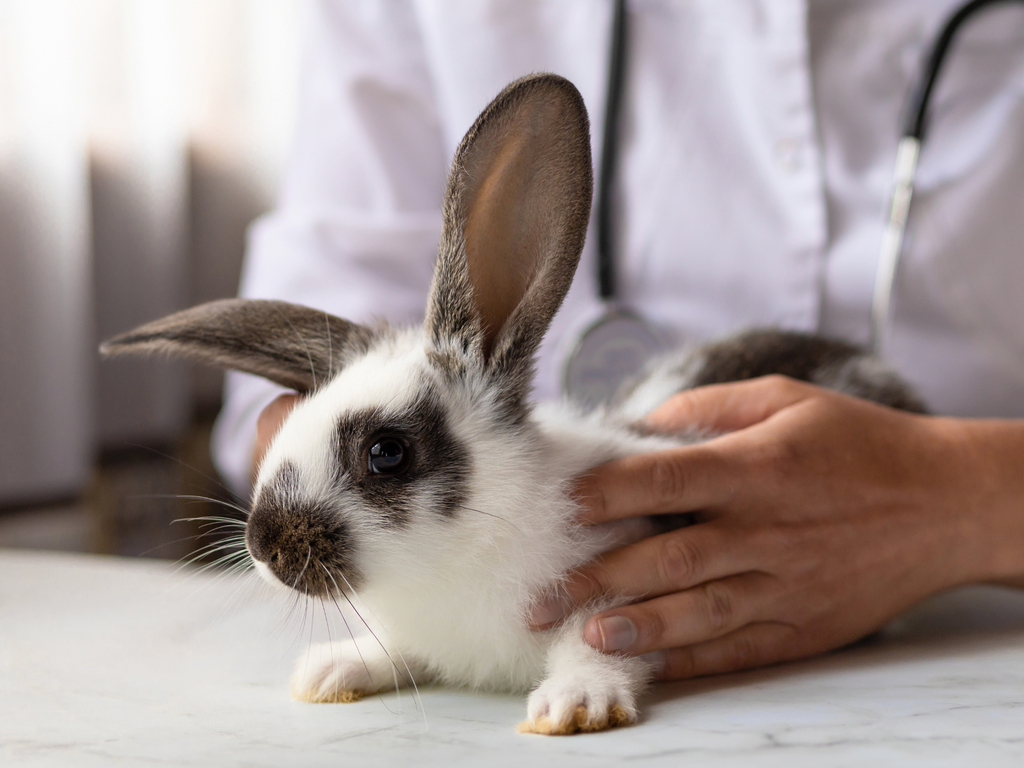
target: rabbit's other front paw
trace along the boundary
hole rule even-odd
[[[292,680],[292,695],[296,700],[314,703],[349,703],[357,701],[367,694],[389,689],[396,689],[408,683],[411,674],[404,669],[396,669],[391,657],[380,648],[367,643],[365,648],[357,648],[354,641],[315,644],[298,660]]]
[[[597,731],[634,724],[637,720],[638,713],[633,693],[627,688],[621,687],[610,681],[549,678],[530,694],[528,705],[528,719],[519,725],[518,732],[551,735],[564,735]]]

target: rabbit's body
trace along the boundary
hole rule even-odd
[[[647,660],[598,653],[582,640],[586,610],[579,610],[556,629],[532,633],[525,622],[532,602],[593,556],[655,532],[654,523],[642,519],[604,527],[581,527],[570,490],[574,478],[606,460],[691,442],[696,436],[648,437],[628,425],[670,395],[688,387],[773,373],[793,376],[899,407],[921,410],[918,399],[890,370],[848,345],[801,334],[759,330],[666,359],[630,388],[614,410],[583,415],[567,405],[530,406],[529,399],[536,351],[573,278],[587,227],[592,186],[588,120],[581,98],[573,86],[555,75],[535,75],[510,84],[483,112],[458,148],[446,190],[442,236],[423,329],[412,331],[358,325],[319,311],[278,301],[228,300],[202,305],[142,327],[104,344],[106,353],[152,351],[179,354],[259,375],[306,394],[285,421],[259,466],[245,540],[256,567],[270,580],[323,600],[352,600],[377,640],[314,647],[297,665],[293,693],[306,701],[345,701],[417,679],[499,690],[532,690],[525,729],[552,734],[592,730],[636,721],[636,697],[650,676]],[[629,598],[611,595],[604,608]]]
[[[421,678],[486,689],[527,690],[542,679],[550,648],[566,631],[530,632],[525,621],[530,604],[574,568],[601,552],[637,540],[651,531],[646,521],[636,520],[610,526],[586,527],[575,524],[576,504],[568,493],[571,481],[587,469],[614,458],[679,444],[669,438],[642,436],[597,414],[582,415],[566,403],[525,410],[514,424],[486,381],[471,374],[451,383],[432,357],[430,344],[421,333],[382,331],[365,355],[347,365],[331,381],[299,404],[286,421],[264,460],[254,492],[254,513],[288,495],[293,506],[332,505],[347,525],[356,554],[344,577],[362,585],[354,590],[363,617],[398,666],[399,680],[407,676],[403,662]],[[337,461],[332,455],[339,414],[362,414],[369,410],[378,414],[382,423],[427,420],[446,434],[444,451],[463,463],[456,485],[448,472],[444,491],[459,500],[446,514],[418,513],[431,505],[419,501],[403,521],[380,529],[360,524],[364,512],[355,500],[339,499],[338,477],[323,470]],[[334,679],[314,661],[301,660],[296,695],[311,700],[331,700],[394,685],[389,662],[387,674],[356,689]],[[339,656],[316,648],[314,656],[332,667]],[[350,653],[378,654],[369,638]],[[297,472],[300,491],[289,489]]]

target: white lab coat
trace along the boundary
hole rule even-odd
[[[620,299],[682,340],[704,340],[750,326],[781,326],[867,342],[872,286],[903,101],[921,56],[956,0],[630,0],[628,57],[616,219]],[[397,323],[420,322],[439,235],[442,186],[454,148],[482,108],[506,83],[530,71],[554,71],[576,83],[590,111],[595,160],[601,143],[612,4],[603,0],[321,0],[310,13],[297,137],[277,209],[252,227],[240,295],[279,298],[318,307],[359,322],[380,316]],[[1024,11],[1010,4],[971,21],[950,57],[933,100],[934,119],[922,153],[909,237],[897,285],[889,358],[938,412],[965,415],[1024,416]],[[237,489],[247,484],[256,415],[279,390],[264,381],[234,373],[213,441],[219,468]],[[541,352],[536,390],[541,399],[558,395],[561,363],[579,332],[599,312],[591,236],[573,286]]]

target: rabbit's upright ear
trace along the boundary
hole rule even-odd
[[[592,176],[588,117],[581,95],[569,81],[553,74],[527,76],[506,87],[477,119],[457,150],[447,185],[442,236],[425,326],[433,344],[440,350],[453,343],[457,349],[481,355],[487,369],[501,377],[522,397],[529,385],[533,358],[549,325],[570,286],[585,239],[592,194]]]
[[[227,299],[207,303],[171,315],[110,339],[101,345],[100,350],[104,355],[139,353],[161,353],[190,358],[225,368],[251,373],[304,393],[324,384],[354,356],[368,349],[374,334],[370,329],[313,309],[280,301]]]

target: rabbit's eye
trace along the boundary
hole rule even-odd
[[[394,438],[384,438],[371,445],[368,451],[368,467],[370,472],[374,474],[393,474],[405,468],[409,451],[406,445],[401,441]]]

